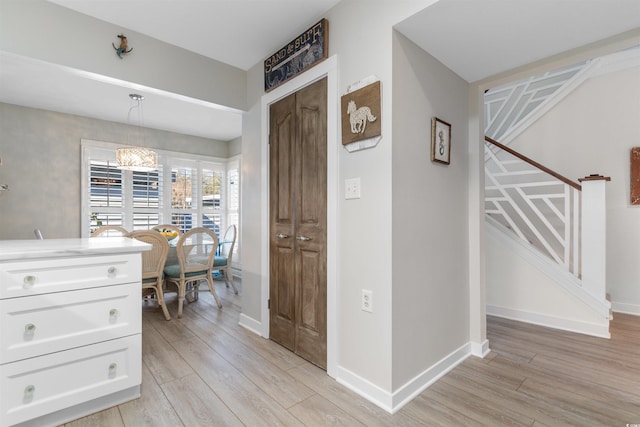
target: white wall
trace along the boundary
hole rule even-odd
[[[467,144],[468,102],[468,83],[462,79],[402,35],[395,33],[393,50],[393,95],[392,200],[393,336],[393,385],[397,389],[469,342],[469,308],[467,202],[468,168]],[[452,124],[451,164],[447,166],[430,161],[431,137],[431,119],[435,116]]]
[[[517,237],[505,236],[503,231],[491,228],[487,223],[489,231],[486,235],[487,267],[487,310],[489,314],[518,320],[554,328],[603,337],[610,337],[608,313],[603,314],[592,308],[579,297],[580,289],[570,293],[571,286],[576,286],[570,273],[556,272],[554,268],[561,269],[558,265],[547,266],[548,261],[545,256],[532,254]],[[559,277],[566,281],[565,287],[557,281]]]
[[[0,168],[0,184],[9,184],[10,191],[0,192],[0,239],[34,239],[33,230],[38,227],[46,238],[59,238],[80,237],[81,169],[81,138],[115,143],[127,141],[127,131],[131,132],[129,125],[0,103],[0,155],[4,164]],[[229,153],[229,143],[157,130],[145,129],[147,146],[159,149],[227,158]]]
[[[630,148],[640,145],[640,128],[637,121],[640,116],[640,66],[592,78],[586,82],[530,127],[511,144],[515,149],[573,180],[595,173],[611,177],[611,182],[607,183],[607,290],[611,295],[613,311],[624,311],[640,314],[640,271],[637,266],[640,261],[640,206],[630,206]]]

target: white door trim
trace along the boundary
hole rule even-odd
[[[269,105],[322,78],[327,77],[327,238],[327,374],[335,378],[337,363],[337,292],[338,286],[337,263],[338,258],[337,237],[338,223],[337,219],[338,185],[338,121],[338,95],[337,56],[334,55],[283,85],[262,96],[262,122],[261,156],[262,160],[261,217],[262,226],[261,245],[261,336],[269,338],[269,310],[267,305],[269,297],[269,156],[268,148],[269,140]]]

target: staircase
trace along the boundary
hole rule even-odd
[[[601,61],[585,62],[510,85],[490,90],[485,95],[485,211],[488,240],[487,261],[487,313],[607,338],[612,306],[606,297],[605,262],[605,177],[597,176],[584,177],[579,184],[509,148],[508,143],[563,97],[567,95],[597,69],[602,67]]]
[[[582,189],[580,185],[552,171],[486,136],[485,149],[485,213],[488,219],[514,232],[520,239],[525,241],[580,279],[579,227],[581,195]]]

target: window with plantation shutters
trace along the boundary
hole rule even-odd
[[[219,235],[223,233],[229,225],[233,224],[239,227],[240,188],[239,159],[211,161],[208,157],[155,150],[158,154],[158,169],[148,172],[120,170],[115,159],[115,150],[122,145],[94,141],[82,140],[82,236],[89,236],[92,230],[102,225],[118,225],[130,230],[145,230],[160,224],[171,224],[179,226],[183,232],[195,227],[203,226],[211,229]],[[238,238],[234,253],[234,265],[238,264],[240,252]]]
[[[112,225],[123,226],[123,215],[122,211],[123,203],[123,171],[118,168],[115,161],[105,160],[92,160],[89,161],[89,200],[90,218],[92,230],[103,225]]]
[[[133,230],[146,230],[160,224],[160,209],[162,206],[162,172],[163,168],[161,164],[156,171],[130,171],[132,180],[132,206],[133,212],[132,216],[133,226]]]
[[[240,255],[240,214],[240,164],[239,160],[230,160],[227,165],[227,181],[226,185],[227,191],[226,195],[227,205],[226,214],[227,220],[227,227],[231,225],[236,225],[238,233],[233,253],[233,264],[237,264],[241,262]]]
[[[133,207],[138,208],[158,209],[161,205],[161,196],[162,188],[161,173],[162,167],[160,164],[158,170],[149,172],[132,171]]]
[[[195,208],[197,208],[197,199],[193,199],[197,192],[197,179],[196,181],[197,172],[194,168],[188,167],[171,167],[171,201],[170,205],[171,209],[171,224],[179,226],[182,232],[184,232],[196,226],[196,218],[194,218]]]
[[[213,230],[219,235],[224,232],[223,225],[226,221],[223,221],[223,205],[224,171],[209,169],[203,169],[201,174],[202,194],[202,222],[204,226]]]

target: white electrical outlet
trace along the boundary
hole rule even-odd
[[[354,178],[350,179],[345,179],[345,199],[359,199],[361,196],[360,182],[360,178]]]
[[[373,307],[372,292],[373,291],[369,290],[362,289],[361,302],[361,309],[366,312],[373,312]]]

